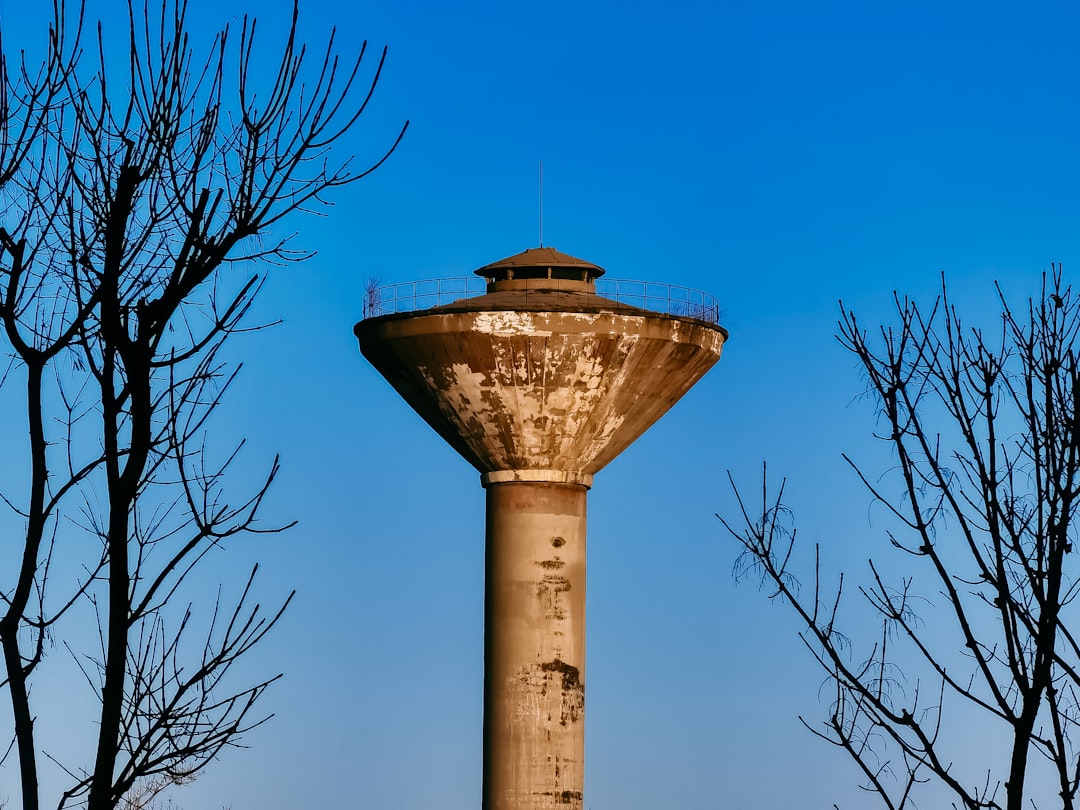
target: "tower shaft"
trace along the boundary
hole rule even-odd
[[[581,810],[584,770],[586,487],[581,484],[519,481],[486,484],[486,567],[483,810]]]

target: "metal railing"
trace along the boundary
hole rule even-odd
[[[384,285],[365,290],[363,314],[365,318],[396,313],[410,312],[448,304],[458,300],[483,295],[486,291],[486,279],[476,276],[464,277],[440,278]]]
[[[719,303],[716,297],[704,291],[667,283],[621,279],[597,279],[597,294],[625,304],[656,312],[702,320],[715,324],[719,323]]]
[[[655,312],[719,323],[719,303],[715,296],[696,289],[659,282],[618,279],[597,279],[596,294],[623,304]],[[486,279],[476,276],[433,279],[392,284],[372,287],[364,292],[363,318],[422,310],[485,294],[487,290]],[[557,291],[544,290],[542,294],[548,302],[552,295],[559,296]],[[569,305],[575,293],[566,293]]]

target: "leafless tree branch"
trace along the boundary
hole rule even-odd
[[[858,589],[863,602],[879,619],[881,632],[864,657],[858,657],[851,639],[839,632],[843,578],[831,597],[824,597],[819,564],[815,561],[813,597],[801,595],[791,570],[796,548],[794,522],[784,500],[783,482],[773,495],[763,474],[761,507],[752,511],[733,482],[738,520],[720,519],[742,548],[737,575],[753,572],[765,588],[788,603],[806,627],[802,639],[836,690],[828,720],[810,729],[856,761],[868,789],[888,808],[912,808],[947,795],[955,807],[1017,810],[1050,800],[1033,786],[1053,780],[1055,806],[1072,810],[1080,780],[1080,751],[1076,747],[1080,649],[1067,621],[1080,584],[1073,553],[1080,488],[1080,301],[1056,266],[1044,277],[1041,298],[1014,310],[1000,289],[1001,326],[989,332],[965,326],[945,289],[927,313],[908,299],[895,297],[897,324],[868,334],[851,310],[842,307],[838,342],[858,359],[882,427],[875,437],[888,444],[897,463],[880,479],[844,457],[896,528],[886,532],[891,550],[910,563],[912,573],[896,581],[871,559],[869,582]],[[948,717],[961,724],[974,717],[997,735],[999,760],[972,771],[959,755],[966,740],[949,728]]]

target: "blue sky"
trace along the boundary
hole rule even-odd
[[[286,535],[238,542],[218,564],[226,582],[259,558],[266,602],[296,587],[297,601],[251,664],[287,673],[266,699],[277,717],[176,798],[177,806],[272,810],[300,807],[474,808],[479,804],[482,677],[483,493],[476,473],[419,420],[360,357],[351,333],[369,276],[391,282],[460,275],[537,243],[537,164],[544,160],[544,242],[605,267],[611,277],[656,280],[702,288],[718,296],[730,340],[720,364],[670,414],[597,477],[589,499],[587,809],[868,807],[851,764],[810,737],[796,718],[824,716],[825,699],[787,613],[730,575],[737,552],[712,514],[732,508],[724,470],[753,487],[763,459],[788,481],[802,533],[822,542],[825,565],[862,575],[869,555],[889,559],[870,501],[840,458],[842,450],[882,471],[889,460],[869,437],[875,422],[856,368],[832,338],[841,297],[870,325],[888,317],[893,289],[929,300],[945,272],[956,303],[992,323],[993,280],[1026,297],[1052,262],[1076,263],[1080,181],[1076,39],[1080,15],[1070,4],[836,2],[806,3],[605,2],[355,4],[303,0],[302,29],[314,41],[336,24],[346,53],[366,38],[391,52],[370,112],[343,146],[362,161],[384,149],[406,118],[412,122],[399,151],[376,174],[336,194],[326,216],[291,221],[315,259],[273,272],[255,317],[284,319],[274,330],[236,339],[235,354],[246,365],[215,426],[222,445],[243,434],[252,475],[280,451],[283,465],[270,512],[300,524]],[[195,27],[207,30],[244,13],[242,0],[190,0]],[[34,10],[0,0],[6,42],[31,36]],[[288,15],[288,2],[263,0],[257,8],[270,45]],[[119,3],[90,1],[89,14],[120,26]]]

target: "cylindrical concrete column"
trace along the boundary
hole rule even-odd
[[[582,484],[520,481],[497,483],[486,480],[486,568],[483,810],[582,810],[584,735],[586,523],[587,487]]]

